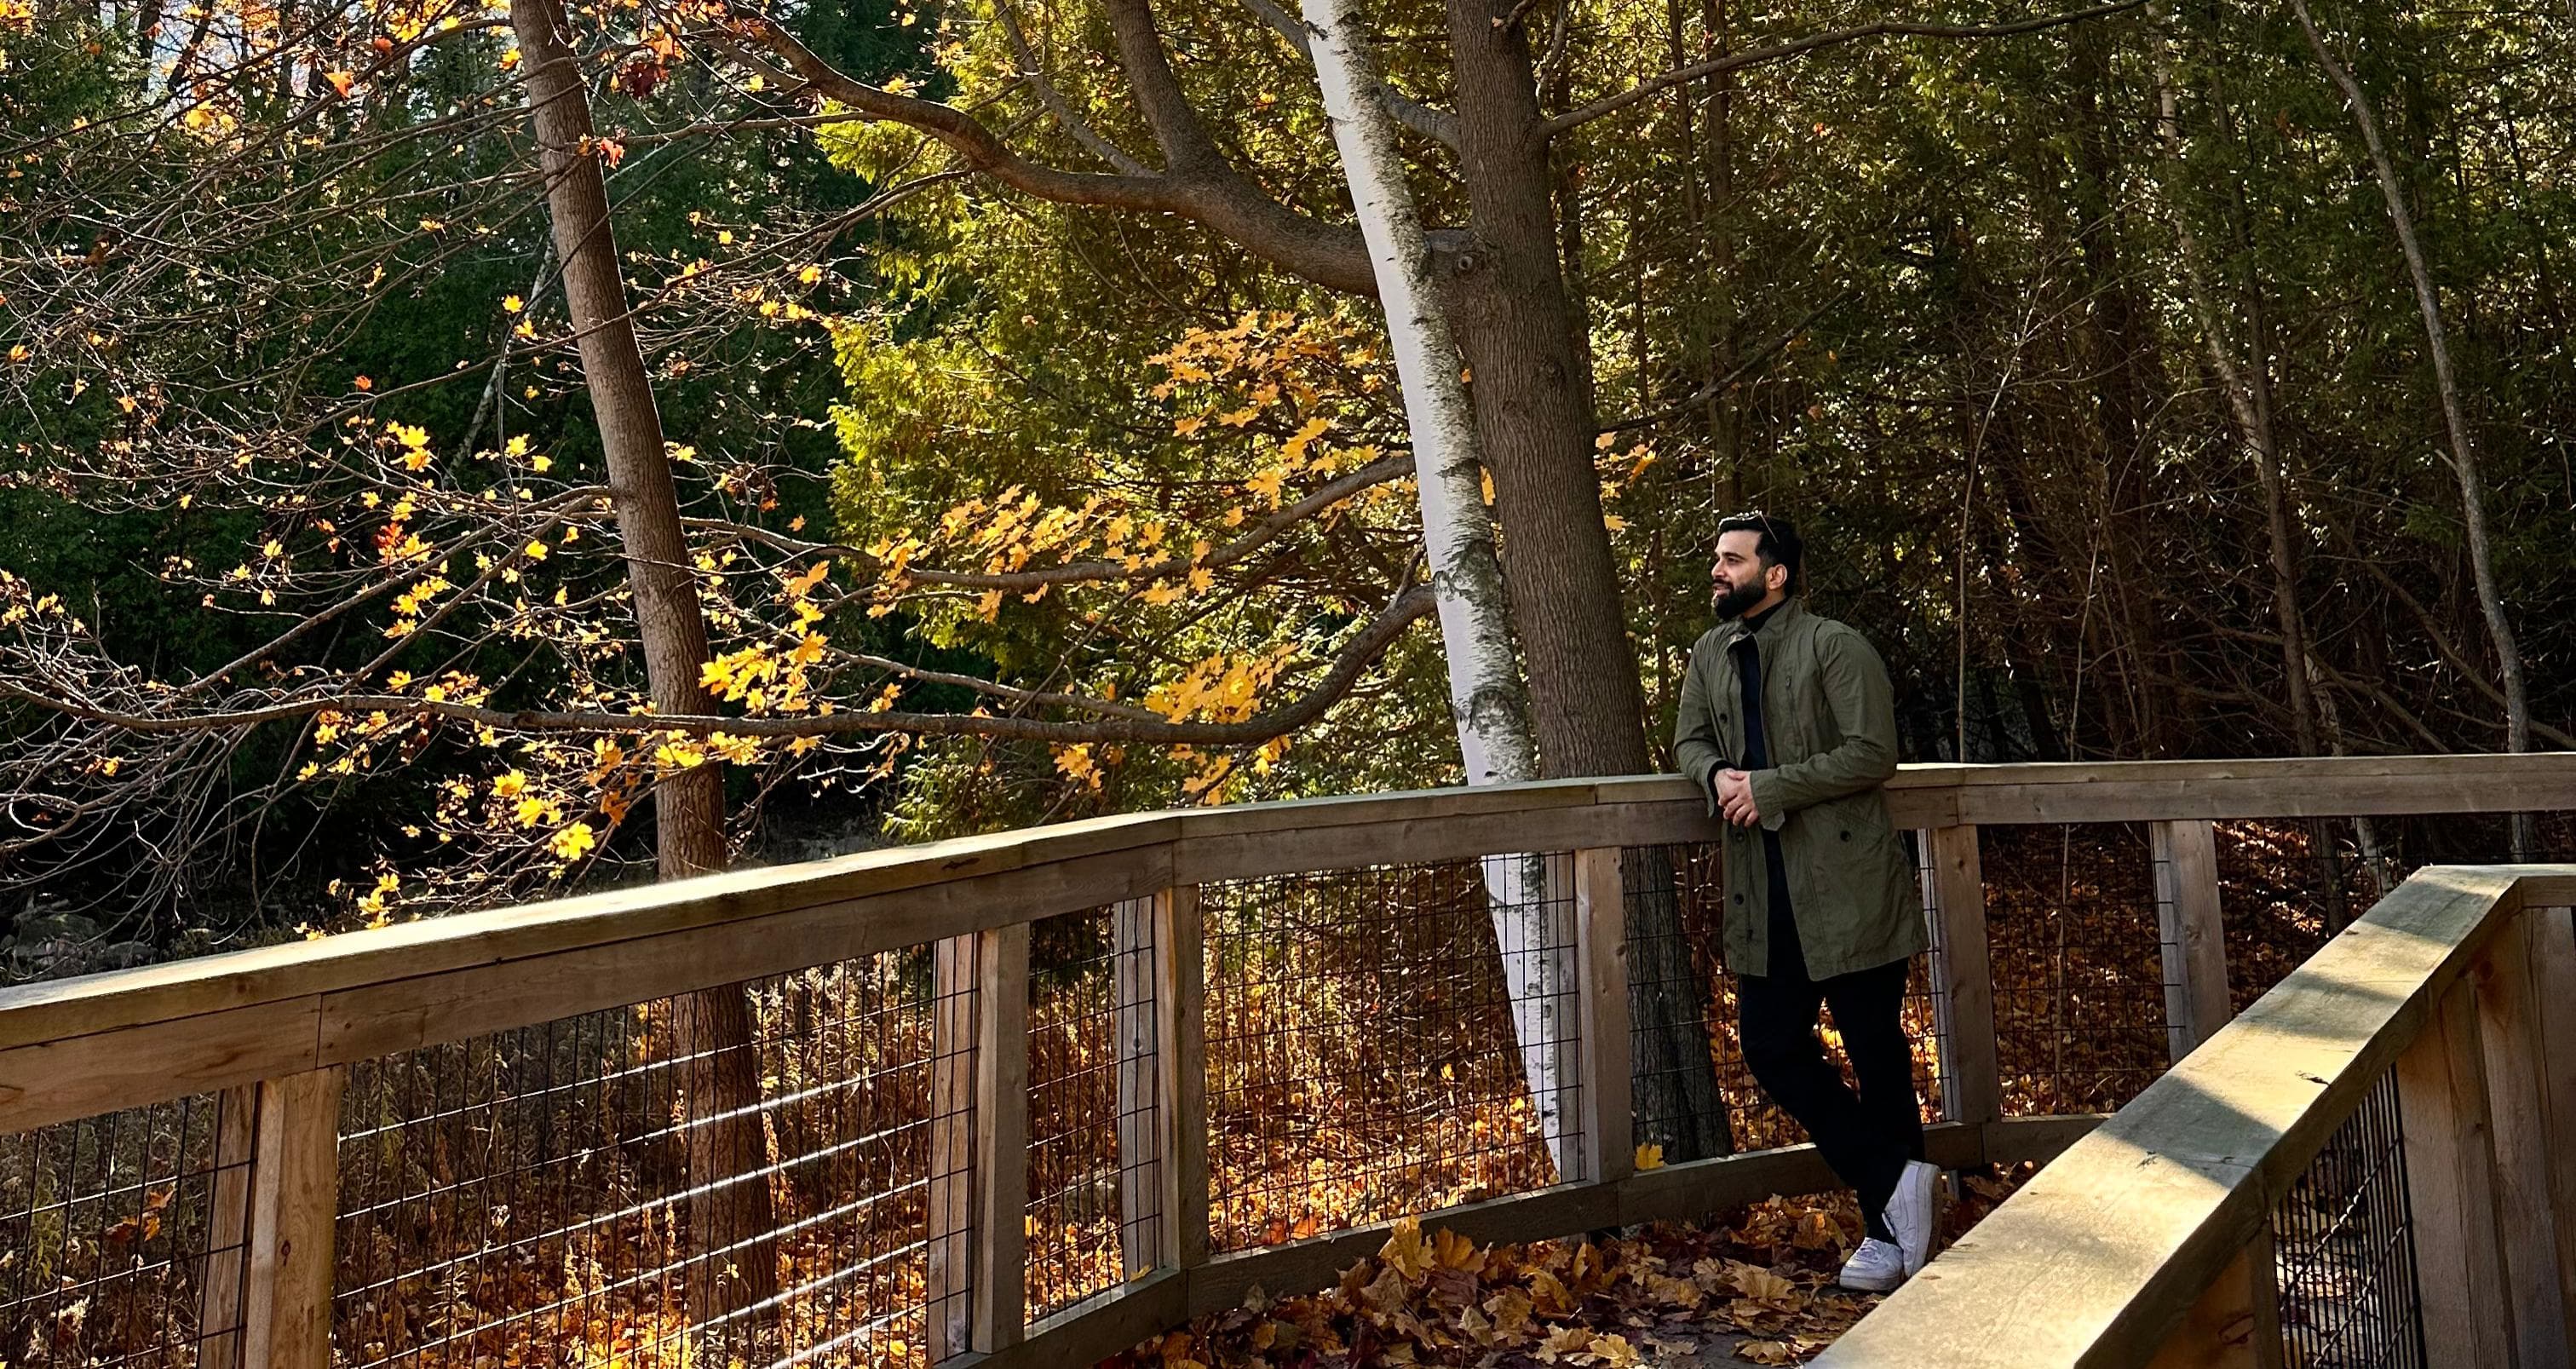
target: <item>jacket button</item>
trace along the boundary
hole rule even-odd
[[[1739,906],[1743,905],[1745,901],[1744,897],[1740,892],[1734,896],[1734,902]]]
[[[1850,838],[1850,834],[1848,830],[1844,830],[1840,832],[1840,839],[1847,842]]]

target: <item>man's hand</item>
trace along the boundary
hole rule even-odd
[[[1735,825],[1748,827],[1756,824],[1762,819],[1751,790],[1749,773],[1739,769],[1724,769],[1716,776],[1716,793],[1724,818]]]

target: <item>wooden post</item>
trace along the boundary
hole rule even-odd
[[[2534,1068],[2542,1100],[2552,1208],[2563,1217],[2555,1232],[2561,1287],[2561,1305],[2576,1321],[2576,911],[2561,907],[2529,909],[2521,919],[2533,988],[2539,1056]]]
[[[2282,1369],[2283,1351],[2278,1304],[2277,1274],[2268,1222],[2220,1273],[2161,1346],[2148,1369]]]
[[[2465,983],[2455,986],[2434,1009],[2415,1043],[2399,1058],[2396,1068],[2425,1342],[2442,1364],[2471,1369],[2504,1369],[2513,1362],[2512,1316],[2505,1286],[2496,1207],[2496,1179],[2475,992]]]
[[[2150,834],[2161,935],[2171,1058],[2178,1061],[2221,1029],[2232,1017],[2213,823],[2207,820],[2151,822]]]
[[[339,1066],[261,1081],[256,1087],[249,1197],[248,1251],[241,1363],[268,1369],[330,1369],[335,1224],[337,1215],[339,1107],[346,1072]]]
[[[249,1261],[252,1175],[256,1154],[258,1088],[254,1084],[224,1090],[215,1095],[214,1162],[208,1219],[207,1256],[200,1282],[197,1363],[201,1369],[246,1369],[243,1358],[244,1295]]]
[[[1163,1038],[1155,999],[1160,967],[1156,952],[1157,898],[1123,900],[1112,907],[1116,1113],[1115,1138],[1119,1179],[1122,1273],[1129,1280],[1150,1272],[1165,1259],[1169,1247],[1162,1240],[1163,1139],[1159,1116],[1169,1105],[1159,1061]]]
[[[1634,1174],[1635,1148],[1632,1100],[1632,1051],[1622,851],[1618,848],[1589,848],[1574,853],[1579,1028],[1581,1035],[1580,1076],[1584,1165],[1568,1180],[1613,1183]]]
[[[2513,1308],[2516,1364],[2522,1369],[2571,1369],[2569,1305],[2564,1295],[2556,1203],[2545,1075],[2548,1064],[2527,925],[2546,920],[2548,913],[2525,913],[2495,938],[2472,972],[2496,1167],[2496,1203],[2505,1258],[2506,1289]]]
[[[1162,1124],[1159,1210],[1164,1220],[1163,1249],[1165,1259],[1175,1268],[1188,1269],[1206,1264],[1209,1233],[1208,1132],[1206,1116],[1205,987],[1205,951],[1199,889],[1192,884],[1165,890],[1156,898],[1154,931],[1157,962],[1158,1063],[1161,1071]]]
[[[1951,1120],[1977,1126],[1999,1120],[2002,1114],[1998,1079],[1995,1023],[1978,828],[1972,824],[1934,828],[1930,835],[1930,876],[1941,930],[1942,962],[1936,989],[1947,1002],[1948,1034],[1940,1043],[1944,1067],[1943,1113]]]
[[[1026,1330],[1026,1267],[1028,1085],[1027,1031],[1029,924],[1017,923],[978,934],[980,1003],[976,1077],[976,1197],[974,1232],[973,1349],[990,1353],[1020,1343]]]
[[[974,1274],[972,1260],[976,1181],[976,1080],[980,1028],[977,936],[969,934],[940,940],[934,947],[934,1000],[932,1006],[931,1105],[929,1144],[926,1310],[927,1357],[933,1365],[972,1349]]]

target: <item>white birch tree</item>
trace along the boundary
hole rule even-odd
[[[1392,118],[1349,0],[1304,0],[1302,8],[1313,63],[1382,302],[1414,449],[1419,512],[1446,661],[1450,706],[1467,782],[1477,785],[1536,779],[1539,772],[1475,445],[1462,359],[1434,295],[1426,237],[1407,184]],[[1560,1174],[1571,1178],[1566,1140],[1573,1106],[1572,1016],[1576,1010],[1570,918],[1546,894],[1546,862],[1535,854],[1488,856],[1484,877],[1522,1060],[1542,1135]]]

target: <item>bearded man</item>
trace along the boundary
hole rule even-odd
[[[1855,629],[1806,611],[1801,602],[1803,544],[1789,520],[1752,511],[1722,519],[1711,574],[1718,625],[1695,643],[1675,725],[1677,761],[1724,820],[1724,960],[1734,975],[1743,1054],[1759,1085],[1803,1126],[1838,1177],[1858,1191],[1866,1237],[1840,1271],[1842,1286],[1872,1293],[1889,1290],[1923,1267],[1933,1238],[1935,1168],[1924,1161],[1924,1135],[1901,1012],[1910,961],[1929,944],[1915,879],[1894,833],[1882,786],[1897,770],[1893,693],[1882,658]],[[1816,1036],[1819,1006],[1829,1006],[1859,1084],[1854,1093]]]

